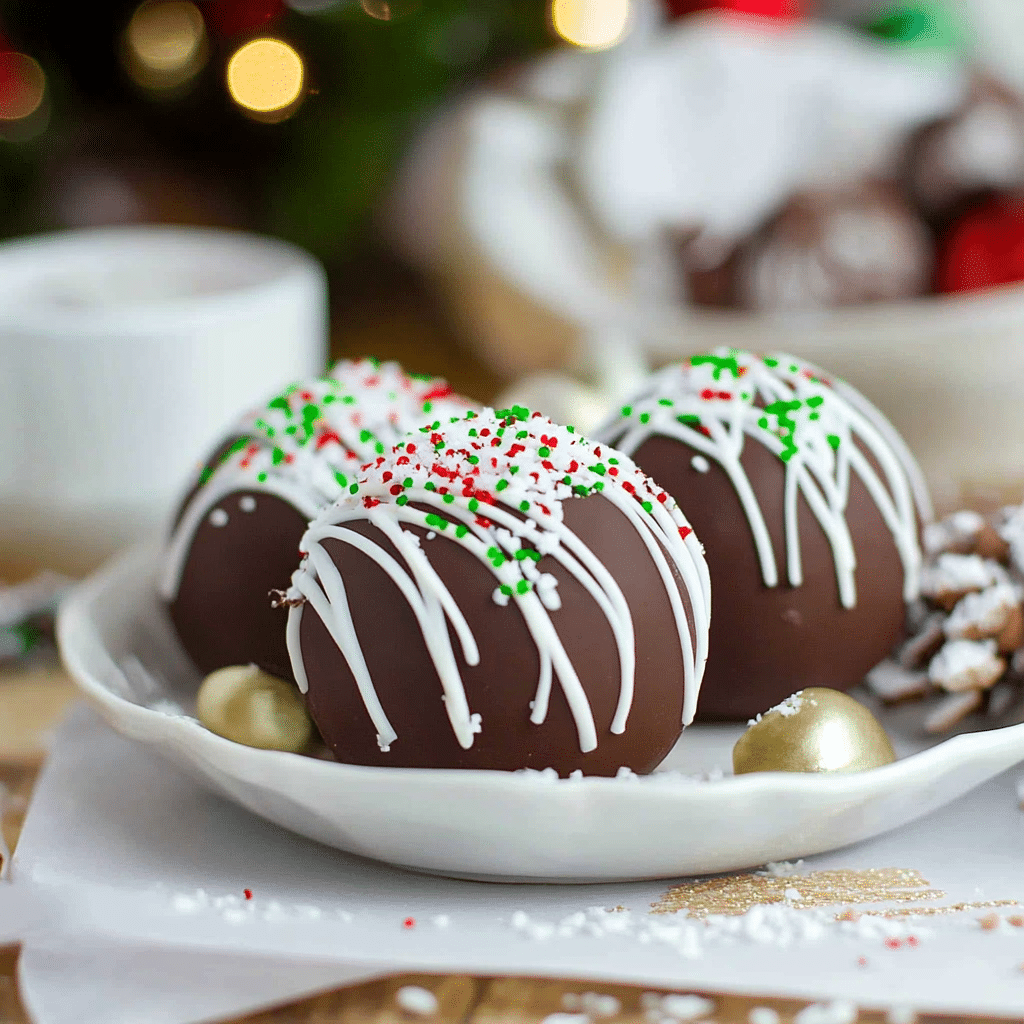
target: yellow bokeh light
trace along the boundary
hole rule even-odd
[[[230,58],[227,68],[227,81],[229,92],[236,103],[248,112],[267,120],[281,120],[293,112],[303,94],[305,71],[302,57],[292,46],[280,39],[267,37],[252,40],[241,46]]]
[[[206,60],[205,27],[202,15],[196,5],[188,0],[149,0],[136,10],[129,24],[125,37],[128,59],[125,67],[136,81],[147,87],[167,89],[177,87],[196,75]]]
[[[8,84],[0,98],[0,121],[10,123],[24,120],[39,110],[44,100],[46,89],[46,77],[40,65],[32,58],[24,54],[15,52],[0,53],[0,77]]]
[[[551,0],[551,23],[554,31],[566,41],[580,48],[596,50],[609,48],[622,40],[628,32],[631,20],[631,0]]]

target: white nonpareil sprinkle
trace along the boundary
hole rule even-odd
[[[660,1008],[663,1014],[675,1021],[693,1021],[707,1016],[714,1011],[715,1005],[713,1001],[698,995],[688,994],[668,994],[661,997]]]
[[[250,495],[244,495],[239,501],[239,506],[242,511],[248,513],[255,511],[256,507],[256,501],[254,497]]]
[[[591,992],[580,993],[567,993],[563,995],[562,1002],[563,1008],[570,1011],[581,1011],[591,1017],[613,1017],[621,1011],[621,1003],[615,996]]]
[[[798,691],[763,714],[759,714],[753,719],[749,720],[747,724],[748,728],[761,722],[763,718],[770,714],[777,713],[784,717],[790,717],[796,715],[801,709],[805,701],[803,696],[803,691]]]
[[[773,1009],[766,1007],[756,1007],[751,1010],[748,1015],[748,1024],[780,1024],[780,1015]]]
[[[215,527],[225,527],[229,521],[229,517],[227,512],[220,508],[215,508],[209,515],[209,522]]]
[[[709,472],[710,466],[708,461],[703,455],[694,455],[691,459],[691,466],[697,471],[701,473],[705,473]]]
[[[611,913],[603,907],[592,907],[556,920],[537,920],[520,910],[510,917],[510,926],[525,938],[538,941],[591,937],[667,946],[686,959],[700,959],[709,946],[746,943],[784,948],[807,942],[816,942],[835,935],[848,937],[858,942],[883,941],[888,938],[904,938],[911,934],[920,939],[932,934],[918,923],[867,915],[854,920],[837,921],[835,911],[816,908],[801,909],[790,904],[757,905],[742,915],[710,915],[704,919],[692,918],[679,914],[634,914],[628,910]]]
[[[438,1011],[438,1001],[434,993],[423,987],[414,985],[400,987],[395,994],[395,1002],[402,1009],[409,1013],[421,1016],[432,1016]]]
[[[886,1012],[885,1019],[886,1024],[914,1024],[917,1020],[917,1013],[911,1007],[892,1007]]]
[[[795,1015],[793,1024],[853,1024],[859,1017],[858,1007],[854,1003],[847,1001],[835,1001],[830,1003],[814,1004],[806,1007]]]

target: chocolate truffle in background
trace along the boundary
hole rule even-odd
[[[906,602],[917,595],[920,563],[919,522],[930,519],[930,505],[919,470],[895,430],[857,391],[786,354],[763,357],[725,348],[673,365],[652,376],[641,393],[598,433],[601,438],[630,454],[641,468],[676,498],[705,546],[714,595],[709,658],[697,713],[700,720],[745,720],[777,704],[795,690],[820,686],[847,691],[902,638]]]
[[[673,500],[644,476],[626,456],[524,408],[489,410],[428,429],[367,468],[357,489],[315,519],[301,542],[307,556],[293,578],[287,634],[294,671],[312,717],[338,760],[355,764],[421,768],[554,769],[560,774],[614,775],[624,767],[643,774],[657,767],[693,716],[707,652],[709,583],[701,546]]]
[[[761,312],[780,312],[839,307],[863,303],[902,299],[923,294],[929,290],[933,268],[932,241],[925,225],[895,187],[883,182],[865,182],[841,188],[804,191],[795,195],[775,217],[742,244],[720,266],[690,269],[688,275],[691,298],[699,304],[736,307]]]
[[[161,592],[184,648],[204,675],[224,666],[255,664],[275,677],[292,678],[285,640],[286,613],[271,606],[270,591],[286,588],[300,559],[299,542],[312,517],[353,486],[360,467],[391,448],[406,432],[440,416],[463,415],[470,404],[452,393],[445,380],[407,375],[397,364],[365,359],[339,362],[324,378],[294,384],[239,420],[206,463],[181,505],[164,560]]]
[[[953,114],[922,129],[910,145],[907,179],[914,200],[931,220],[941,224],[962,212],[967,205],[988,193],[1024,189],[1024,99],[1007,85],[987,74],[975,76],[966,100]]]

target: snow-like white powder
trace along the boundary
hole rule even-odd
[[[419,1016],[431,1016],[437,1013],[438,1007],[438,1000],[434,993],[427,989],[416,985],[407,985],[398,989],[395,995],[395,1002],[404,1011]]]
[[[859,1016],[858,1007],[854,1003],[847,1001],[836,1001],[828,1003],[813,1004],[798,1012],[794,1017],[794,1024],[854,1024]]]

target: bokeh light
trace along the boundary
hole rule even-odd
[[[360,5],[365,13],[375,19],[382,21],[394,21],[416,12],[420,7],[420,0],[360,0]]]
[[[196,76],[205,63],[207,52],[204,20],[197,6],[188,0],[148,0],[135,11],[125,34],[126,54],[125,66],[132,78],[145,87],[156,89],[176,89]]]
[[[620,42],[627,35],[631,21],[631,0],[552,0],[550,12],[551,24],[556,33],[571,44],[584,49],[595,50],[606,49]]]
[[[10,51],[0,53],[0,119],[5,128],[16,122],[23,122],[41,110],[46,93],[46,76],[38,62],[25,54]]]
[[[228,62],[227,71],[227,85],[233,100],[249,114],[263,120],[278,121],[292,115],[304,94],[305,70],[302,56],[290,45],[281,39],[265,37],[249,41],[237,49]]]

